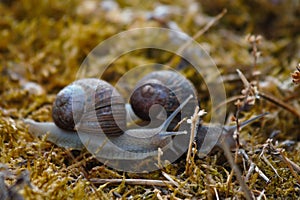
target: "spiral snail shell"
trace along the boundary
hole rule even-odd
[[[105,134],[117,135],[121,135],[126,126],[124,100],[122,97],[114,87],[105,81],[98,79],[89,78],[91,79],[82,79],[74,82],[61,90],[58,94],[53,104],[52,113],[52,117],[55,124],[60,128],[66,130],[75,131],[75,124],[80,123],[80,130],[86,132],[93,132],[100,127]]]
[[[197,93],[192,83],[187,79],[178,73],[170,70],[164,70],[160,71],[155,71],[148,74],[141,79],[137,84],[130,98],[130,103],[135,114],[139,117],[144,120],[150,120],[150,115],[149,117],[150,109],[156,104],[161,105],[166,112],[167,116],[170,116],[183,101],[188,98],[188,96],[192,94],[195,97],[197,97]],[[189,102],[185,109],[187,112],[192,114],[195,106],[188,106],[191,105],[197,105],[196,98],[192,98]],[[173,125],[169,128],[172,129],[180,120],[180,115],[178,114],[175,118],[172,123]],[[158,112],[162,109],[158,109],[158,111],[154,111],[155,115],[158,115]]]

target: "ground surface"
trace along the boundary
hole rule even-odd
[[[199,1],[160,1],[155,3],[135,1],[54,1],[8,1],[2,0],[0,4],[0,142],[0,199],[12,198],[39,199],[108,199],[115,198],[144,199],[219,199],[230,198],[243,199],[251,196],[262,199],[294,199],[300,196],[299,164],[300,106],[299,74],[295,72],[300,60],[300,19],[300,2],[296,0],[283,1],[279,0],[247,1],[232,1],[218,0],[197,2]],[[189,171],[186,167],[185,154],[176,162],[160,170],[147,174],[124,173],[108,168],[96,160],[86,151],[71,151],[56,146],[42,139],[35,138],[30,135],[22,119],[29,118],[39,121],[52,121],[51,114],[52,103],[59,90],[76,79],[77,72],[83,60],[94,47],[109,37],[126,30],[145,27],[162,27],[180,30],[195,38],[207,51],[218,67],[223,77],[228,101],[221,106],[227,106],[228,123],[237,113],[240,122],[262,112],[271,112],[265,118],[239,131],[239,135],[244,153],[244,158],[232,152],[243,179],[237,178],[236,173],[232,171],[232,166],[220,152],[202,159],[190,157]],[[114,84],[122,74],[136,66],[149,63],[170,63],[173,68],[179,70],[193,82],[199,93],[202,108],[209,112],[209,95],[198,76],[179,60],[164,52],[140,50],[122,57],[114,62],[106,73],[105,79]],[[246,88],[236,70],[241,71],[252,86]],[[168,185],[158,183],[154,180],[167,180],[172,180]],[[116,183],[105,179],[124,179]],[[151,180],[149,185],[138,179]],[[208,121],[209,113],[203,120]],[[134,179],[132,183],[125,179]]]

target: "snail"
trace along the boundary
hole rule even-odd
[[[187,98],[189,94],[197,95],[196,90],[190,81],[176,72],[168,70],[164,70],[162,71],[155,71],[150,73],[145,76],[138,82],[130,99],[130,103],[135,114],[140,118],[144,120],[150,120],[149,114],[150,109],[153,105],[158,104],[162,106],[169,117],[180,104],[178,99],[182,100]],[[200,124],[197,129],[197,133],[195,135],[195,140],[198,150],[198,155],[207,154],[216,149],[223,149],[221,144],[224,140],[230,148],[234,148],[236,144],[233,135],[237,127],[236,125],[230,126],[222,126],[219,124],[213,124],[212,126]],[[241,128],[253,122],[266,115],[266,112],[243,122],[239,125]],[[180,119],[179,115],[174,119],[170,128],[171,129],[176,126]],[[190,109],[187,113],[193,113],[194,106],[185,106],[186,110]],[[194,97],[190,101],[191,105],[199,104]],[[207,136],[208,131],[212,134]]]
[[[190,82],[184,81],[176,75],[176,78],[168,77],[168,80],[173,80],[169,83],[163,83],[166,85],[173,83],[187,82],[187,87],[182,91],[193,91],[189,96],[182,95],[177,97],[177,102],[171,104],[168,100],[173,99],[174,93],[168,91],[166,96],[161,96],[163,107],[167,109],[168,117],[162,124],[157,127],[151,128],[152,127],[130,129],[126,127],[126,110],[123,98],[110,84],[102,80],[96,79],[82,79],[74,82],[60,91],[53,105],[53,117],[54,123],[50,122],[39,122],[29,119],[25,119],[25,123],[29,125],[29,132],[36,136],[41,136],[48,134],[46,139],[61,147],[75,149],[81,149],[85,147],[89,147],[89,151],[96,152],[102,159],[117,160],[138,160],[157,155],[156,149],[165,147],[170,148],[175,153],[177,145],[172,142],[172,137],[187,134],[186,130],[173,131],[167,129],[176,116],[182,111],[183,107],[194,110],[196,107],[188,108],[188,103],[195,101],[194,94],[194,87]],[[234,144],[233,133],[237,126],[226,126],[216,125],[208,126],[200,125],[197,129],[195,140],[199,149],[204,147],[202,145],[205,140],[208,131],[215,131],[221,133],[217,138],[213,136],[214,143],[207,145],[211,148],[215,146],[219,148],[224,140],[231,148]],[[143,78],[138,84],[136,88],[153,93],[152,87],[157,86],[158,80],[145,82]],[[241,123],[240,127],[244,126],[264,116],[265,113]],[[133,106],[138,102],[131,99],[130,101]],[[155,71],[151,76],[159,76]],[[162,98],[167,96],[167,101]],[[138,109],[134,108],[136,113]],[[169,71],[165,73],[171,74]]]

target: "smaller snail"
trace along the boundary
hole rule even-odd
[[[190,93],[195,97],[197,96],[196,90],[190,81],[176,72],[168,70],[163,70],[161,71],[155,71],[148,74],[141,79],[137,84],[132,95],[131,94],[130,101],[134,113],[143,120],[149,120],[149,110],[153,105],[158,104],[162,106],[167,112],[168,117],[177,108],[182,100],[187,98]],[[198,127],[195,139],[200,155],[201,153],[205,154],[209,153],[213,149],[222,149],[221,142],[225,141],[231,148],[235,147],[235,141],[233,138],[233,134],[236,129],[236,126],[223,126],[215,124],[208,126],[202,124]],[[194,97],[185,108],[188,113],[192,114],[195,107],[190,105],[197,105],[198,103]],[[268,114],[266,113],[250,119],[240,124],[241,128]],[[180,119],[179,115],[175,117],[170,128],[171,129],[176,126]],[[211,134],[207,135],[208,131]]]

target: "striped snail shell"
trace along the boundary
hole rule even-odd
[[[124,100],[120,94],[116,91],[112,85],[103,80],[90,78],[91,79],[83,79],[75,81],[61,90],[58,94],[53,104],[52,113],[52,117],[55,124],[61,129],[73,131],[76,129],[75,124],[80,124],[80,131],[87,132],[97,132],[99,125],[105,134],[118,135],[122,134],[126,127],[126,113]]]

